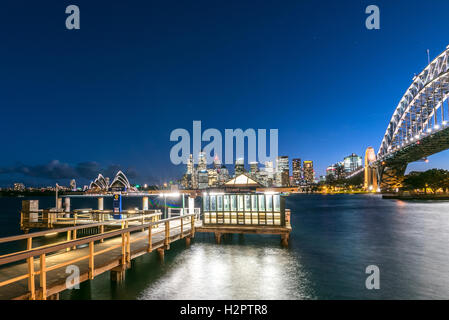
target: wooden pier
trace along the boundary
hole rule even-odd
[[[21,241],[26,241],[26,250],[0,255],[0,300],[9,299],[25,299],[36,300],[59,299],[59,293],[78,283],[90,280],[105,272],[110,272],[111,281],[123,281],[133,259],[156,250],[160,258],[164,260],[164,254],[173,242],[182,239],[189,245],[196,232],[213,233],[218,244],[224,234],[271,234],[280,235],[282,246],[287,247],[291,231],[290,210],[285,208],[285,202],[278,190],[266,190],[262,193],[255,192],[256,183],[243,185],[234,184],[224,191],[213,190],[203,194],[203,209],[195,208],[193,199],[194,195],[190,194],[188,208],[183,207],[175,209],[168,208],[168,218],[161,219],[162,214],[161,210],[148,210],[148,199],[146,194],[142,195],[143,201],[142,210],[127,210],[115,212],[103,208],[103,195],[92,195],[98,197],[98,210],[82,209],[70,211],[70,201],[66,199],[66,206],[63,211],[58,200],[57,209],[39,210],[37,200],[24,200],[21,213],[21,227],[25,234],[0,239],[0,244]],[[33,239],[54,234],[63,234],[63,240],[58,236],[59,242],[37,246]],[[68,282],[74,269],[79,271],[76,283]],[[29,233],[29,230],[42,228],[47,230]],[[246,180],[252,182],[245,175]],[[171,217],[172,213],[178,216]]]
[[[188,246],[195,233],[195,225],[198,218],[198,212],[181,216],[130,226],[130,222],[142,221],[141,217],[129,218],[120,221],[122,226],[120,229],[74,239],[70,236],[75,232],[87,228],[106,226],[109,222],[105,222],[50,230],[10,237],[0,239],[0,243],[4,243],[26,239],[28,246],[26,250],[0,256],[0,299],[39,299],[43,300],[58,298],[58,294],[68,288],[67,280],[69,276],[66,272],[67,266],[76,266],[79,271],[78,283],[93,279],[97,276],[107,271],[111,271],[111,280],[120,281],[124,279],[126,269],[130,267],[131,260],[150,252],[156,250],[162,260],[164,256],[164,250],[168,250],[172,242],[185,238]],[[67,240],[58,243],[32,248],[32,239],[55,233],[67,233]],[[35,260],[35,256],[40,258]]]

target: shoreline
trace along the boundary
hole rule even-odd
[[[449,194],[413,194],[415,195],[409,194],[406,195],[402,194],[383,194],[381,199],[386,199],[407,200],[449,200]]]

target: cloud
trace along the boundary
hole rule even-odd
[[[17,164],[14,166],[0,168],[0,174],[20,174],[26,177],[29,177],[54,180],[57,179],[82,179],[91,180],[95,179],[98,174],[101,173],[105,176],[113,178],[118,171],[121,170],[126,174],[129,179],[136,178],[138,175],[136,170],[132,168],[124,169],[119,165],[114,164],[104,168],[98,162],[82,162],[75,165],[60,162],[59,160],[53,160],[48,163],[41,165],[31,165]]]

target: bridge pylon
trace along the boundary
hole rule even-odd
[[[378,179],[377,168],[374,164],[375,160],[376,162],[376,157],[374,149],[372,147],[368,147],[365,153],[365,159],[364,182],[364,188],[366,191],[375,192],[378,190]]]

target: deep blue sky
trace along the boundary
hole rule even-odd
[[[186,168],[170,165],[169,150],[175,144],[169,141],[170,132],[177,127],[191,130],[193,120],[201,120],[204,128],[257,128],[279,128],[279,154],[315,161],[317,174],[323,174],[326,167],[353,152],[363,155],[367,146],[378,148],[395,107],[412,80],[414,73],[419,73],[427,63],[427,48],[433,58],[449,44],[449,2],[445,0],[419,1],[244,1],[192,0],[166,1],[2,1],[0,5],[0,133],[2,137],[0,164],[0,186],[17,180],[33,184],[45,184],[73,176],[81,182],[101,171],[109,174],[119,168],[127,170],[135,183],[158,182],[181,175]],[[81,12],[81,30],[65,29],[65,7],[71,4],[79,5]],[[371,4],[379,5],[381,13],[381,30],[367,30],[365,8]],[[431,163],[414,167],[448,167],[447,152],[431,157]]]

